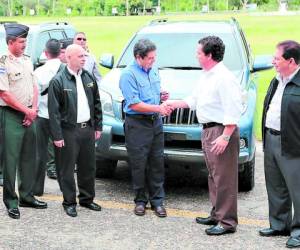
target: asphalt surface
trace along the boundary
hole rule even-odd
[[[268,226],[268,209],[263,170],[261,143],[257,143],[256,164],[256,186],[251,192],[239,193],[239,225],[236,233],[222,236],[207,236],[204,231],[207,227],[195,223],[195,216],[206,216],[210,209],[210,204],[205,183],[191,183],[181,180],[184,174],[179,173],[177,180],[168,179],[166,183],[166,203],[168,218],[158,218],[148,208],[145,216],[140,217],[133,215],[133,194],[131,189],[130,174],[126,162],[120,162],[115,177],[111,179],[96,180],[96,196],[95,201],[102,206],[102,212],[95,212],[79,206],[77,207],[78,217],[72,218],[66,215],[61,205],[62,197],[57,182],[47,178],[45,194],[41,199],[48,202],[48,209],[40,210],[28,208],[20,208],[21,216],[20,220],[14,220],[8,217],[4,204],[0,201],[0,249],[85,249],[229,249],[285,249],[285,243],[289,237],[278,237],[266,238],[258,236],[258,230]],[[2,200],[2,188],[0,188],[0,196]]]

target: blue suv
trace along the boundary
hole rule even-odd
[[[122,109],[123,99],[119,86],[119,80],[121,72],[133,59],[133,46],[140,38],[148,38],[157,45],[157,54],[156,65],[159,69],[163,89],[170,91],[170,99],[182,99],[191,94],[197,81],[202,73],[195,55],[198,40],[209,35],[219,36],[224,42],[226,46],[224,63],[235,75],[239,81],[243,90],[243,113],[239,123],[240,133],[239,178],[239,191],[250,191],[254,186],[255,154],[255,142],[253,125],[256,101],[256,79],[254,72],[271,68],[271,56],[261,56],[254,58],[241,28],[235,18],[228,21],[199,21],[169,22],[165,20],[154,21],[137,32],[125,47],[119,59],[114,66],[114,55],[106,54],[100,58],[100,65],[112,69],[104,78],[101,84],[100,93],[104,118],[104,123],[102,136],[96,146],[97,158],[97,177],[111,177],[115,170],[118,160],[127,160],[127,155],[123,130],[124,114]],[[170,173],[174,167],[182,166],[183,170],[191,172],[190,177],[195,178],[201,177],[206,170],[204,156],[201,144],[201,138],[202,126],[198,123],[195,111],[188,109],[175,109],[169,117],[163,117],[165,138],[165,145],[164,154],[166,167]]]

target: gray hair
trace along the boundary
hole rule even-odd
[[[154,43],[148,39],[141,39],[134,45],[134,49],[133,51],[135,59],[138,55],[139,56],[143,59],[149,52],[157,50],[156,49],[156,47]]]

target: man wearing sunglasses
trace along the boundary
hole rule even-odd
[[[81,46],[86,52],[86,61],[84,67],[95,79],[97,82],[98,88],[101,80],[101,75],[98,69],[95,57],[90,53],[88,49],[86,36],[84,32],[77,32],[74,37],[73,42],[73,43]]]

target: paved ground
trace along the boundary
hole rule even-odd
[[[92,249],[234,249],[285,249],[285,243],[288,237],[265,238],[259,237],[257,231],[261,228],[269,225],[267,219],[268,214],[267,199],[264,183],[261,144],[258,143],[256,163],[256,185],[253,191],[246,193],[239,193],[239,225],[238,230],[235,234],[216,237],[207,236],[204,232],[206,226],[198,225],[193,221],[196,216],[206,215],[210,208],[207,191],[203,185],[190,185],[184,182],[178,182],[175,186],[174,181],[167,182],[166,189],[167,198],[166,203],[169,217],[165,218],[157,218],[150,209],[144,217],[138,217],[133,214],[132,196],[129,171],[126,163],[121,162],[113,179],[101,180],[96,180],[96,200],[104,209],[100,212],[94,212],[78,206],[78,218],[68,217],[64,212],[61,205],[61,194],[56,181],[47,179],[46,192],[42,199],[48,202],[48,210],[36,210],[28,208],[20,208],[21,214],[21,220],[13,220],[8,217],[4,205],[0,201],[0,249]],[[2,199],[2,189],[0,189],[0,199]]]

